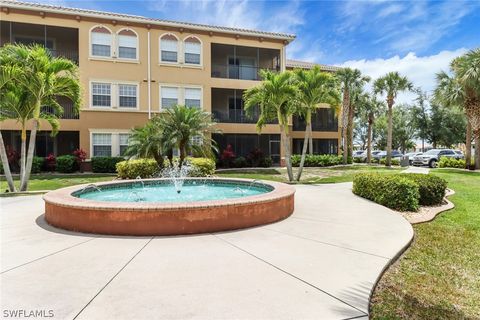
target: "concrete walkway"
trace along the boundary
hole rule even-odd
[[[91,235],[63,231],[47,226],[43,218],[43,202],[40,196],[5,198],[1,199],[1,314],[17,310],[53,312],[55,319],[317,319],[367,319],[369,295],[381,272],[413,237],[413,229],[403,218],[388,209],[353,195],[350,183],[331,185],[309,186],[297,186],[296,209],[291,217],[275,224],[239,231],[190,236],[166,237],[118,237]]]
[[[428,167],[419,167],[411,166],[407,169],[402,171],[404,173],[413,173],[428,174],[430,170]]]

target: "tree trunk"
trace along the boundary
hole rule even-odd
[[[301,177],[305,160],[306,155],[307,151],[307,147],[309,142],[309,139],[311,135],[311,121],[310,121],[306,123],[306,127],[304,141],[302,150],[302,154],[300,163],[299,168],[297,174],[296,180],[299,181]]]
[[[343,93],[342,114],[342,139],[343,163],[345,166],[348,162],[347,139],[348,115],[348,111],[350,102],[349,92],[347,88],[345,88]]]
[[[368,122],[367,139],[367,163],[370,164],[371,164],[371,148],[372,136],[372,132],[373,120],[372,122],[370,118]]]
[[[12,175],[11,174],[10,168],[7,155],[6,153],[6,149],[4,144],[3,137],[0,130],[0,155],[4,173],[8,186],[10,192],[16,192],[15,187]]]
[[[289,181],[293,181],[293,173],[291,160],[290,145],[289,137],[287,131],[288,133],[288,127],[285,126],[287,125],[280,125],[281,133],[281,140],[283,141],[285,152],[285,162],[287,169],[287,173],[289,180]]]
[[[470,169],[469,168],[471,164],[471,153],[472,145],[471,147],[472,135],[472,129],[470,121],[469,121],[467,117],[466,141],[466,151],[465,155],[466,165],[466,169]]]
[[[475,137],[475,155],[474,157],[475,169],[478,170],[480,169],[480,134],[477,134]]]
[[[348,155],[349,157],[353,157],[353,151],[354,147],[353,143],[354,137],[354,131],[353,133],[354,127],[354,116],[355,108],[354,104],[349,106],[348,123]]]
[[[309,145],[309,154],[312,155],[313,155],[313,138],[311,124],[310,122],[310,130]]]
[[[21,181],[20,191],[26,191],[28,187],[28,185],[33,159],[35,147],[36,136],[39,125],[39,121],[35,119],[33,121],[33,127],[30,133],[28,150],[27,159],[25,167],[25,171]]]
[[[392,121],[393,113],[393,101],[392,99],[388,99],[388,124],[387,145],[387,154],[386,165],[387,167],[391,167],[392,143],[392,135],[393,125]]]
[[[20,181],[23,181],[24,173],[25,173],[26,159],[26,140],[27,138],[25,125],[23,122],[22,126],[21,135],[21,140],[20,161],[19,165],[20,169]]]

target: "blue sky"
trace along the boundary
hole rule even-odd
[[[364,1],[226,1],[193,0],[179,1],[141,1],[41,0],[40,2],[100,10],[126,13],[165,19],[292,33],[297,34],[297,39],[287,47],[287,56],[291,58],[327,64],[354,66],[373,77],[395,70],[406,73],[413,73],[413,80],[427,90],[431,90],[434,83],[434,73],[446,68],[450,60],[469,49],[480,47],[480,1],[384,1],[380,0]]]

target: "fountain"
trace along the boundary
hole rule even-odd
[[[211,176],[196,178],[188,176],[191,166],[185,165],[181,167],[176,166],[162,170],[160,178],[125,180],[116,180],[108,182],[63,188],[44,194],[45,208],[45,219],[51,225],[68,230],[92,233],[115,235],[174,235],[213,232],[245,228],[274,222],[286,218],[293,212],[295,188],[289,185],[273,181],[265,182],[257,180],[221,178]]]

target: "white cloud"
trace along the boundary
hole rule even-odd
[[[406,76],[416,87],[420,87],[425,91],[431,93],[435,87],[435,74],[442,70],[447,71],[450,63],[454,58],[465,53],[467,49],[462,48],[452,51],[443,51],[434,55],[418,57],[413,51],[402,57],[397,55],[387,59],[359,60],[354,60],[346,61],[338,66],[356,68],[362,71],[362,73],[371,77],[372,81],[379,77],[384,75],[389,72],[393,71],[397,71],[402,75]],[[411,103],[416,96],[411,93],[402,93],[397,97],[397,102]]]

